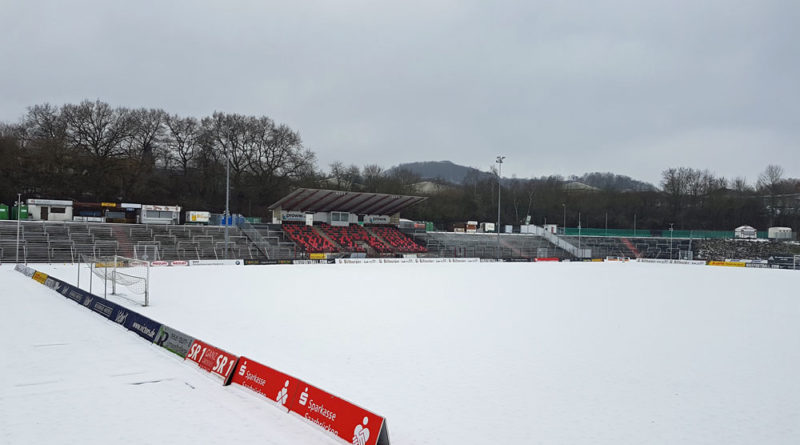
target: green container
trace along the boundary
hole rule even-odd
[[[9,208],[7,205],[3,204],[0,203],[0,220],[8,220],[10,216],[9,215]]]
[[[13,206],[11,209],[11,219],[17,220],[15,219],[27,220],[29,216],[28,210],[28,206],[26,205],[22,205],[21,208],[18,206]],[[22,218],[18,218],[17,216],[18,212],[21,217]]]
[[[430,232],[435,231],[434,223],[432,222],[426,222],[426,232]]]

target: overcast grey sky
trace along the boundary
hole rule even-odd
[[[499,153],[508,157],[502,173],[522,177],[609,171],[657,183],[664,168],[683,166],[707,169],[730,178],[742,175],[752,182],[768,163],[781,164],[789,176],[800,177],[800,1],[648,1],[315,1],[247,2],[225,1],[0,1],[0,121],[17,121],[33,103],[74,103],[86,98],[103,100],[115,106],[164,108],[167,112],[200,117],[218,111],[267,116],[298,130],[324,169],[333,161],[390,166],[409,161],[446,160],[487,170]]]

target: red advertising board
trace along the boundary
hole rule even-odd
[[[170,264],[172,266],[188,266],[188,261],[182,260],[174,260],[176,261],[171,261]]]
[[[241,357],[232,379],[232,383],[241,385],[288,409],[286,406],[289,400],[296,398],[299,386],[302,385],[302,381],[245,357]]]
[[[202,369],[206,370],[212,374],[222,378],[226,383],[235,365],[238,356],[236,356],[199,340],[195,339],[187,352],[185,359],[196,363]]]
[[[361,445],[374,445],[388,442],[388,435],[385,429],[385,419],[379,416],[305,382],[244,357],[242,357],[231,382],[246,387],[277,403],[288,410],[301,416],[312,423],[349,443]]]
[[[553,257],[546,257],[542,258],[537,258],[536,257],[535,262],[558,262],[559,260],[559,258]]]
[[[384,426],[384,419],[379,416],[327,392],[308,384],[304,382],[297,397],[289,401],[288,408],[318,426],[336,435],[349,443],[361,445],[373,445],[378,443],[379,437]]]

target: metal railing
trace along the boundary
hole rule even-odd
[[[261,234],[258,230],[253,227],[251,223],[246,220],[241,220],[237,225],[245,235],[267,259],[271,259],[270,252],[270,244]]]

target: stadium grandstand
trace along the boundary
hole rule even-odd
[[[298,188],[270,206],[271,219],[236,217],[226,231],[222,218],[211,217],[208,223],[194,224],[187,215],[186,224],[178,224],[179,207],[105,203],[100,204],[72,203],[79,213],[89,209],[95,212],[90,219],[81,213],[70,220],[21,220],[0,220],[0,262],[15,262],[76,263],[83,257],[105,257],[113,255],[153,261],[178,261],[236,259],[259,261],[412,256],[496,259],[529,261],[539,258],[578,259],[616,257],[638,258],[719,260],[745,258],[762,260],[779,256],[788,258],[800,254],[800,245],[791,240],[778,242],[761,238],[767,234],[758,231],[758,239],[736,240],[734,232],[625,230],[617,229],[561,229],[561,236],[546,228],[532,225],[512,228],[515,233],[472,233],[435,231],[431,225],[400,219],[402,211],[425,200],[425,197],[302,188]],[[156,216],[166,213],[165,220],[147,224],[155,216],[136,213],[156,209]],[[42,207],[53,200],[28,200]]]
[[[377,256],[403,254],[423,254],[428,251],[408,237],[398,229],[401,211],[426,199],[425,197],[300,188],[268,207],[272,214],[272,225],[262,224],[253,227],[260,232],[276,230],[278,224],[286,238],[309,254],[325,253],[355,256]]]

